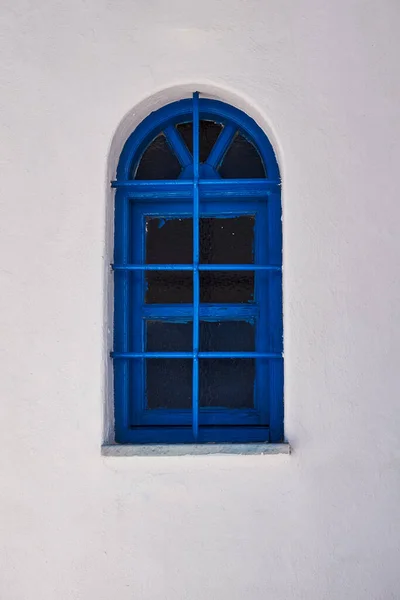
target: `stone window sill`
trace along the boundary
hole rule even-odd
[[[142,445],[118,444],[102,445],[102,455],[110,457],[152,457],[167,456],[174,457],[178,456],[231,455],[263,455],[290,454],[291,450],[289,443],[258,443],[240,444],[227,443],[223,444],[148,444]]]

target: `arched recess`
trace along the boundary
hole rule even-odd
[[[112,186],[117,189],[115,211],[115,247],[114,268],[116,276],[115,297],[115,336],[114,340],[116,438],[120,443],[214,441],[279,441],[283,440],[282,285],[281,281],[282,247],[280,181],[278,164],[270,141],[256,122],[242,111],[224,102],[196,95],[171,103],[148,115],[128,137],[120,154],[116,176]],[[140,263],[140,251],[132,262],[131,240],[132,234],[129,213],[132,201],[157,200],[160,196],[169,201],[193,199],[193,231],[198,229],[202,200],[217,198],[225,202],[245,200],[253,203],[265,200],[265,211],[258,216],[259,228],[263,229],[264,249],[259,251],[254,261],[255,289],[265,288],[263,294],[256,297],[260,314],[254,352],[236,353],[235,358],[252,359],[256,365],[255,371],[265,373],[256,380],[258,399],[250,410],[217,416],[203,410],[199,401],[199,380],[198,361],[212,356],[198,348],[199,327],[202,304],[196,277],[205,266],[200,264],[194,241],[192,270],[194,278],[193,321],[193,346],[189,355],[193,362],[193,393],[191,410],[174,411],[173,417],[147,412],[145,402],[139,399],[133,412],[130,406],[132,394],[136,397],[143,396],[146,384],[135,384],[140,370],[131,367],[153,358],[139,340],[132,346],[129,332],[131,284],[127,282],[132,273],[143,275],[150,267]],[[224,169],[224,162],[238,135],[255,150],[263,170],[250,177],[234,176],[235,170]],[[165,146],[174,153],[177,165],[175,176],[164,178],[139,176],[145,157],[160,136]],[[207,155],[201,161],[202,125],[212,123],[219,128]],[[185,137],[179,127],[191,128],[191,135]],[[259,402],[260,398],[268,393],[268,406]],[[165,265],[152,265],[152,269],[165,270]],[[268,274],[269,279],[261,287],[260,280]],[[167,431],[168,427],[176,429],[174,435]],[[169,269],[177,271],[177,265],[169,265]],[[136,302],[136,310],[143,300]],[[177,426],[181,431],[176,435]]]

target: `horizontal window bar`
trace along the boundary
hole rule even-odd
[[[244,320],[258,317],[259,313],[259,306],[255,303],[245,303],[241,304],[200,304],[200,318],[205,319],[219,321],[219,320],[240,319]],[[149,304],[142,306],[142,316],[149,319],[180,320],[190,320],[193,316],[193,304]]]
[[[270,193],[275,192],[279,189],[280,185],[279,181],[263,179],[200,179],[198,183],[200,196],[202,198],[219,197],[264,197]],[[187,199],[193,197],[193,182],[189,179],[185,180],[180,179],[176,180],[143,180],[111,181],[112,188],[123,188],[129,190],[134,198],[148,199],[177,198]]]
[[[282,353],[249,352],[199,352],[198,354],[199,358],[216,359],[231,359],[236,358],[240,359],[245,358],[259,358],[282,359]]]
[[[281,271],[282,267],[273,265],[263,265],[253,264],[199,264],[197,268],[201,271]],[[111,266],[113,270],[136,271],[134,270],[145,271],[193,271],[193,265],[189,264],[128,264],[124,265],[118,264],[112,264]]]
[[[199,406],[199,425],[260,425],[260,415],[258,411],[254,409],[234,409],[206,407]],[[192,422],[192,409],[159,409],[144,409],[138,415],[135,423],[146,426],[157,425],[165,426],[169,424],[182,426],[183,425],[189,426]]]
[[[170,426],[140,427],[126,428],[118,433],[118,442],[122,444],[131,443],[137,444],[142,443],[168,444],[170,449],[172,444],[187,444],[193,442],[193,436],[192,427],[176,427]],[[266,426],[253,426],[234,427],[224,426],[219,427],[213,426],[199,426],[199,433],[198,442],[203,444],[212,443],[209,448],[213,448],[214,444],[220,442],[236,443],[269,442],[269,428]]]
[[[112,358],[117,359],[131,359],[136,358],[157,359],[161,358],[166,359],[192,359],[195,355],[191,352],[120,352],[111,352],[110,354]]]
[[[118,359],[143,358],[147,359],[192,359],[197,355],[192,352],[110,352],[111,358]],[[211,359],[231,359],[235,358],[239,359],[256,358],[263,358],[278,359],[282,358],[282,353],[248,352],[200,352],[197,354],[198,358]]]
[[[282,267],[280,266],[269,265],[247,264],[199,264],[199,270],[206,271],[255,271],[259,270],[268,271],[281,271]]]
[[[171,271],[193,271],[193,265],[189,264],[129,264],[125,265],[117,264],[112,264],[111,266],[113,270],[136,271],[134,270],[156,271],[160,270]]]
[[[241,187],[253,187],[254,189],[258,189],[271,190],[275,188],[280,187],[280,181],[260,178],[255,179],[253,178],[244,179],[246,178],[234,179],[224,179],[199,179],[199,185],[203,187],[208,190],[215,189],[221,189],[228,188],[233,185]]]
[[[182,189],[189,188],[193,191],[193,183],[191,179],[175,179],[171,180],[115,180],[111,181],[111,188],[125,188],[141,190],[171,189]]]
[[[266,189],[281,186],[279,181],[260,178],[250,179],[241,178],[239,179],[199,179],[198,184],[206,189],[222,189],[230,187],[232,185],[256,187],[260,189]],[[171,188],[184,188],[189,187],[193,190],[193,180],[189,179],[161,180],[113,180],[110,185],[114,188],[118,188],[122,187],[136,189]]]

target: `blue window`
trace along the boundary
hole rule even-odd
[[[115,205],[114,289],[115,293],[114,332],[115,432],[118,443],[280,442],[283,438],[282,256],[281,206],[279,170],[271,144],[259,126],[243,112],[219,101],[202,98],[195,92],[192,97],[166,106],[146,118],[131,135],[124,146],[117,169]]]

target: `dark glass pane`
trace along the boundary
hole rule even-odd
[[[176,127],[178,131],[182,137],[187,147],[191,154],[193,153],[193,123],[191,122],[188,122],[184,123],[177,124]]]
[[[237,352],[241,351],[246,352],[251,352],[255,351],[255,327],[253,323],[242,321],[232,321],[210,322],[202,321],[200,324],[200,351],[207,352],[207,351],[214,352],[226,351]]]
[[[255,146],[245,138],[242,134],[238,133],[235,137],[225,156],[219,169],[219,173],[222,178],[264,178],[266,175],[262,160]]]
[[[193,323],[177,323],[162,321],[152,321],[148,320],[146,324],[146,350],[150,352],[162,351],[169,352],[175,352],[192,351],[193,327]]]
[[[254,262],[254,226],[255,220],[254,216],[241,216],[233,218],[202,218],[200,221],[200,262],[207,264],[249,264]]]
[[[160,218],[146,217],[146,264],[191,264],[193,255],[193,242],[192,219],[188,218]],[[191,303],[193,296],[193,277],[192,272],[182,271],[146,271],[146,303]]]
[[[146,386],[147,408],[152,409],[164,408],[165,409],[190,409],[192,404],[192,359],[146,359]]]
[[[192,303],[193,299],[193,277],[192,272],[184,271],[146,271],[146,285],[145,302],[159,304]]]
[[[207,264],[251,264],[254,260],[253,250],[254,240],[254,216],[242,216],[233,218],[200,218],[200,262]],[[191,264],[193,253],[193,226],[191,218],[160,218],[146,217],[146,264],[161,264],[170,263]]]
[[[164,134],[160,134],[152,141],[144,152],[135,173],[135,168],[131,174],[131,178],[139,180],[174,179],[179,177],[181,170],[181,166],[177,158],[166,141]]]
[[[221,124],[212,121],[204,120],[200,120],[199,139],[200,149],[199,154],[200,162],[205,163],[223,127]],[[193,122],[188,122],[179,124],[176,126],[178,131],[184,140],[190,152],[193,154]]]
[[[146,217],[146,264],[191,264],[193,255],[193,227],[191,218],[160,218]]]
[[[254,408],[254,390],[255,370],[254,359],[201,359],[199,363],[200,391],[200,407],[248,408]]]
[[[200,271],[200,301],[206,303],[243,303],[253,301],[254,295],[254,272],[244,271],[214,271],[214,272]]]

